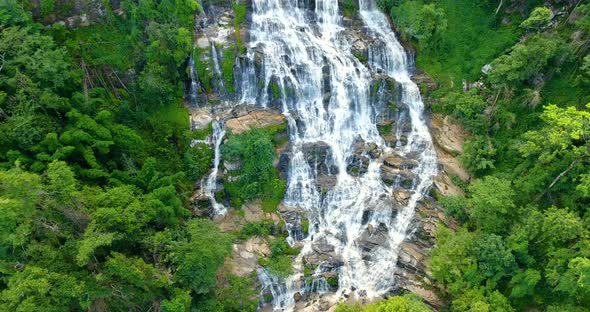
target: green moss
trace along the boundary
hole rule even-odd
[[[339,275],[333,275],[335,276],[331,276],[327,278],[326,279],[328,284],[333,288],[338,288],[339,283],[338,276]]]
[[[301,227],[304,234],[305,235],[307,236],[309,232],[309,227],[310,223],[308,219],[304,217],[302,217],[301,220]]]
[[[279,99],[281,95],[281,89],[279,84],[273,81],[269,84],[269,86],[273,99]]]
[[[312,276],[314,270],[312,270],[314,269],[308,266],[304,266],[304,277],[307,278],[311,277],[311,274]]]
[[[201,60],[201,56],[203,52],[203,50],[197,47],[193,52],[194,66],[199,80],[203,88],[207,93],[211,93],[213,91],[212,84],[213,75],[211,71],[207,65],[205,61]]]
[[[233,19],[236,44],[238,52],[242,53],[246,51],[242,41],[240,33],[241,33],[241,25],[245,20],[247,12],[246,4],[243,3],[233,2],[232,7],[234,11],[234,21]]]
[[[389,125],[385,125],[377,126],[378,132],[379,130],[380,135],[383,135],[392,133],[393,129],[393,124],[387,124]]]
[[[352,53],[360,62],[365,63],[368,61],[368,56],[366,55],[353,50]]]
[[[372,98],[373,97],[376,96],[377,92],[379,91],[380,87],[381,86],[379,81],[374,81],[371,85],[370,93]]]
[[[228,49],[223,50],[222,65],[222,73],[225,84],[228,92],[232,93],[235,91],[234,82],[234,71],[235,53],[234,49]]]
[[[358,7],[357,2],[356,2],[353,0],[345,0],[342,6],[342,14],[346,17],[352,17],[357,13],[359,8]]]
[[[192,132],[190,136],[192,139],[199,140],[204,140],[211,135],[212,135],[213,132],[212,127],[212,123],[209,123],[208,127],[204,129],[198,129],[192,130]]]

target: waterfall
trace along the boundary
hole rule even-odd
[[[214,155],[213,168],[207,178],[201,181],[201,193],[210,200],[213,210],[213,215],[215,216],[224,215],[228,209],[225,206],[217,201],[214,194],[217,188],[217,180],[218,170],[221,158],[221,154],[220,147],[225,135],[225,130],[221,122],[219,119],[212,121],[212,128],[213,132],[211,138],[214,148]]]
[[[302,281],[304,257],[318,248],[328,250],[338,263],[322,263],[313,276],[329,270],[339,276],[337,296],[353,296],[375,298],[386,293],[395,286],[396,263],[400,246],[408,234],[417,204],[428,190],[437,171],[436,156],[423,114],[424,106],[417,86],[411,79],[410,62],[405,51],[390,28],[387,18],[375,8],[371,1],[360,0],[360,14],[367,33],[375,40],[369,48],[368,67],[351,54],[351,45],[343,33],[337,0],[318,0],[309,2],[292,0],[254,0],[247,57],[239,65],[241,101],[281,109],[288,121],[291,147],[287,189],[283,204],[303,211],[310,224],[308,237],[302,238],[290,237],[289,242],[302,245],[301,252],[294,261],[294,274],[285,280],[270,276],[266,270],[259,270],[259,279],[265,289],[272,290],[274,310],[293,310],[295,293],[324,293],[328,285],[322,277],[309,284]],[[400,121],[396,127],[397,143],[390,147],[380,135],[376,123],[375,102],[371,100],[370,88],[376,74],[390,76],[401,86],[401,101],[411,124],[406,144],[400,141],[401,132]],[[386,185],[380,176],[386,155],[399,155],[417,160],[418,165],[411,169],[414,177],[408,191],[411,195],[403,207],[395,208],[394,189],[400,185]],[[365,171],[357,175],[350,174],[347,170],[358,142],[375,145],[383,154],[365,156],[369,161]],[[371,247],[370,255],[364,254],[362,239],[380,232],[384,240]],[[309,149],[324,150],[322,169],[309,162]],[[321,191],[317,188],[319,175],[331,176],[335,182],[327,190]],[[281,99],[272,99],[267,90],[273,85],[279,86]],[[255,60],[262,53],[262,62]]]

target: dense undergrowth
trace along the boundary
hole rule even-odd
[[[219,269],[230,252],[232,236],[220,233],[211,221],[194,217],[187,207],[193,184],[209,170],[213,153],[207,145],[190,146],[191,139],[206,136],[209,131],[190,133],[187,112],[183,105],[188,56],[192,51],[193,16],[198,5],[195,0],[175,1],[121,1],[119,14],[104,1],[107,13],[103,23],[75,28],[38,25],[23,8],[33,10],[37,21],[56,20],[69,12],[68,2],[44,1],[41,10],[29,1],[2,1],[0,9],[0,311],[13,311],[243,311],[256,309],[256,300],[251,277],[242,278],[229,275]]]
[[[381,8],[390,15],[404,38],[417,48],[417,67],[433,77],[440,87],[429,95],[433,111],[451,115],[471,133],[460,159],[473,176],[464,195],[439,199],[448,214],[461,223],[456,232],[442,228],[438,233],[437,246],[431,256],[431,266],[436,284],[452,311],[513,311],[517,310],[586,311],[590,303],[589,279],[590,271],[590,215],[587,208],[590,192],[588,192],[590,113],[586,105],[590,100],[589,84],[590,4],[576,1],[547,1],[548,8],[540,1],[468,1],[407,1],[385,0],[380,2]],[[481,85],[468,86],[478,79]],[[489,63],[484,73],[481,68]]]

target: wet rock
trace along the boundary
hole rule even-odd
[[[331,147],[327,143],[323,142],[316,142],[312,143],[305,143],[302,147],[302,151],[307,162],[312,169],[320,175],[336,175],[338,172],[338,168],[333,162]]]
[[[412,185],[415,178],[415,174],[409,170],[404,170],[391,167],[387,166],[381,166],[381,178],[384,183],[391,186],[395,184],[401,186],[405,188],[410,188]]]
[[[367,172],[368,166],[370,161],[368,157],[360,155],[353,155],[348,162],[347,169],[347,173],[353,176],[358,176],[363,174]]]
[[[190,122],[191,130],[201,130],[206,129],[210,126],[209,125],[213,119],[211,115],[206,110],[198,109],[189,109],[189,114],[190,112],[189,118]]]
[[[370,228],[369,225],[357,240],[357,244],[361,247],[362,253],[362,258],[365,260],[370,260],[372,255],[372,251],[379,246],[387,248],[389,245],[389,240],[388,229],[386,225],[381,222],[376,228],[371,226]]]
[[[399,169],[412,169],[418,166],[418,162],[414,160],[406,158],[402,156],[397,154],[395,154],[388,156],[384,161],[384,165],[392,168]]]
[[[363,225],[367,224],[370,219],[373,212],[372,210],[367,210],[363,211],[363,212],[361,224]]]
[[[404,206],[407,206],[408,202],[408,201],[413,193],[413,192],[410,191],[403,188],[398,188],[393,191],[393,196],[395,200],[399,203]]]
[[[320,242],[315,242],[312,244],[312,248],[315,252],[322,253],[329,253],[334,252],[335,248],[331,245],[324,241],[318,241]]]
[[[287,152],[284,152],[279,155],[279,160],[277,165],[277,169],[278,169],[281,176],[281,178],[285,179],[288,175],[291,154]]]
[[[320,190],[320,192],[325,192],[331,189],[336,185],[337,181],[337,177],[332,175],[321,175],[317,177],[316,181],[316,185]]]

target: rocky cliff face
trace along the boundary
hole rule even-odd
[[[262,128],[286,122],[277,107],[262,108],[250,105],[238,105],[240,81],[233,77],[234,87],[230,87],[223,71],[224,54],[234,50],[239,41],[248,42],[248,17],[237,34],[233,23],[234,13],[230,7],[205,6],[206,15],[198,16],[194,42],[198,51],[195,61],[205,66],[211,88],[206,92],[204,77],[196,75],[187,102],[191,115],[191,123],[194,129],[205,129],[211,120],[221,120],[232,133],[240,133],[251,128]],[[399,253],[395,274],[397,287],[390,294],[408,291],[418,294],[433,307],[438,308],[445,305],[438,297],[431,284],[432,277],[428,267],[428,254],[435,244],[436,229],[441,224],[453,227],[433,198],[428,196],[418,203],[410,232]],[[395,210],[403,209],[411,195],[411,185],[414,177],[411,169],[418,165],[417,160],[411,155],[404,156],[384,150],[372,143],[358,140],[346,169],[349,175],[355,176],[366,173],[370,158],[383,158],[383,164],[380,169],[381,179],[386,185],[395,186],[391,206]],[[461,153],[461,146],[466,134],[449,120],[435,115],[430,124],[439,157],[441,170],[433,185],[432,192],[445,195],[460,194],[462,190],[454,185],[450,176],[456,176],[463,180],[469,179],[468,175],[459,165],[455,156]],[[399,85],[389,77],[376,74],[371,89],[372,103],[378,103],[375,107],[379,131],[384,140],[391,146],[407,141],[407,134],[411,129],[411,123],[400,116],[407,114],[407,108],[400,104]],[[256,203],[250,203],[243,208],[244,216],[232,210],[224,217],[217,219],[220,228],[225,231],[237,231],[247,222],[258,222],[264,219],[274,220],[275,225],[294,235],[305,235],[303,229],[304,212],[296,208],[280,206],[277,214],[264,214]],[[235,245],[234,252],[226,265],[235,274],[245,276],[260,269],[257,258],[269,255],[268,241],[260,236]],[[329,165],[332,156],[329,147],[320,143],[310,143],[302,148],[304,156],[310,167],[319,174],[315,186],[320,193],[330,189],[336,182],[337,168]],[[304,257],[303,264],[312,270],[321,265],[326,267],[323,274],[326,280],[333,278],[334,271],[343,264],[331,245],[318,242],[312,245],[313,251]],[[343,19],[347,30],[343,33],[352,44],[352,54],[366,64],[368,57],[368,48],[372,41],[365,33],[361,23],[356,17]],[[388,237],[381,226],[368,228],[355,242],[363,249],[363,257],[370,259],[373,250],[378,246],[388,244]],[[297,310],[328,311],[336,303],[329,294],[313,295],[296,293]],[[287,176],[287,165],[291,156],[291,148],[288,144],[278,150],[280,156],[276,164],[282,175]],[[210,211],[205,200],[195,195],[196,208],[202,212]],[[239,71],[243,57],[238,50],[232,71]],[[218,184],[222,187],[228,167],[223,167],[219,176]],[[375,212],[368,210],[362,213],[368,217]],[[267,94],[272,98],[274,92],[270,87]],[[434,84],[424,83],[428,88],[435,88]],[[415,77],[427,82],[426,76]],[[261,56],[254,59],[262,65]],[[287,229],[283,221],[291,225]],[[197,195],[201,186],[197,184]]]

